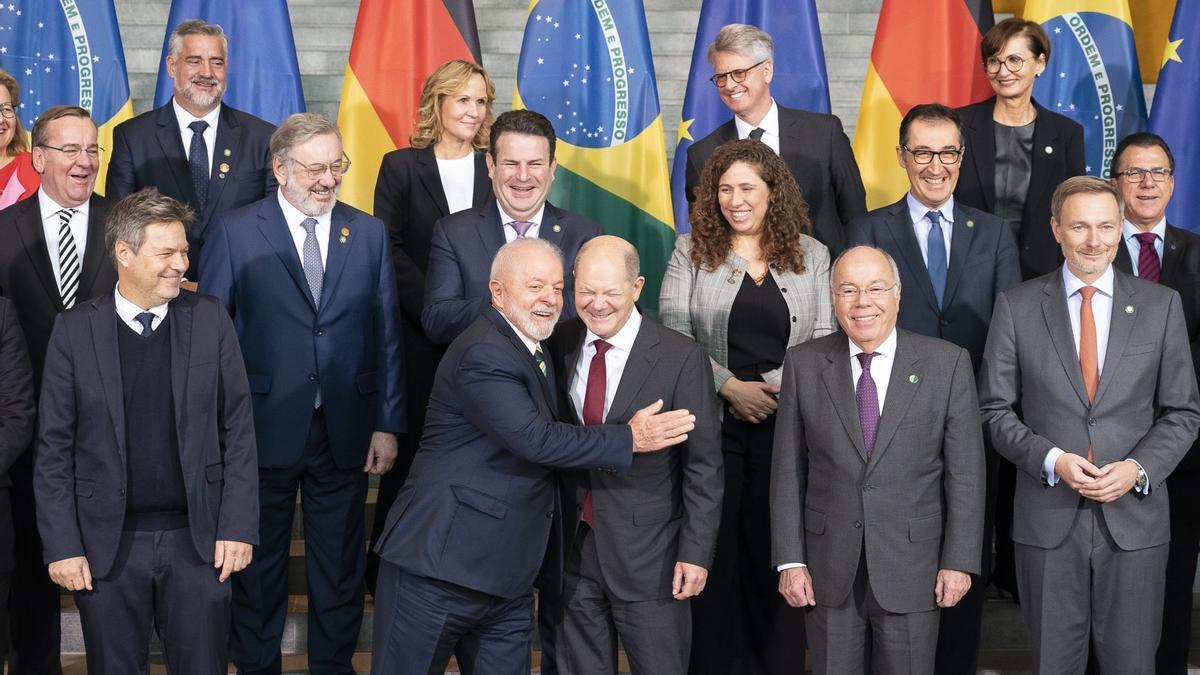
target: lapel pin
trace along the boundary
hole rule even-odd
[[[973,220],[967,220],[965,224],[967,228],[972,228],[976,225],[975,224]]]
[[[220,172],[224,173],[228,173],[231,169],[230,164],[222,162],[218,167]]]
[[[1045,146],[1044,151],[1047,154],[1052,154],[1053,152],[1053,147],[1048,145],[1049,146]]]
[[[741,273],[741,270],[737,268],[732,268],[730,274],[727,279],[727,283],[731,285],[737,283],[737,279]]]
[[[231,157],[232,154],[231,149],[227,148],[223,150],[223,155],[226,157]]]
[[[1124,309],[1125,313],[1128,314],[1134,314],[1135,310],[1133,306],[1131,305],[1126,305]]]
[[[561,232],[562,229],[560,224],[556,223],[555,223],[552,228],[553,232],[557,233]]]
[[[345,244],[350,233],[350,229],[344,225],[340,230],[339,243]]]
[[[916,384],[920,381],[920,377],[919,376],[915,374],[910,374],[909,379],[910,383]]]

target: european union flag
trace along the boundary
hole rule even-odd
[[[703,0],[694,47],[691,68],[685,95],[671,179],[676,228],[681,234],[690,231],[687,200],[684,192],[686,153],[692,142],[702,139],[733,117],[721,101],[717,90],[709,79],[714,73],[706,58],[708,47],[723,26],[733,23],[751,24],[769,33],[775,42],[774,75],[771,85],[771,94],[780,105],[816,112],[829,113],[830,107],[825,60],[816,9],[813,0]]]
[[[155,107],[166,105],[173,93],[173,83],[166,70],[165,63],[171,31],[180,23],[189,19],[201,19],[221,26],[229,39],[229,53],[227,57],[227,90],[222,100],[233,107],[277,125],[290,115],[305,110],[301,79],[286,0],[255,0],[251,2],[232,2],[228,0],[173,0],[164,40],[155,98]]]
[[[1164,138],[1171,149],[1176,163],[1177,187],[1195,185],[1200,176],[1200,115],[1196,108],[1197,94],[1200,90],[1200,2],[1178,2],[1165,48],[1149,123],[1150,129]],[[1200,223],[1195,219],[1200,205],[1200,191],[1185,189],[1176,189],[1167,209],[1167,219],[1174,225],[1200,232]]]

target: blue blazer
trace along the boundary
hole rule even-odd
[[[190,268],[188,277],[194,280],[200,265],[202,249],[217,215],[261,199],[277,188],[272,169],[269,141],[275,127],[264,120],[221,104],[207,196],[204,208],[200,209],[191,180],[186,150],[183,146],[173,106],[169,103],[119,124],[113,132],[113,149],[106,179],[106,196],[115,201],[146,187],[153,186],[165,195],[188,204],[198,216],[188,231]]]
[[[506,241],[497,205],[493,197],[480,207],[462,211],[439,219],[434,227],[429,257],[421,322],[427,336],[436,344],[449,344],[490,304],[490,265],[499,249]],[[601,227],[586,217],[560,209],[546,202],[538,237],[559,246],[564,256],[565,280],[561,321],[574,317],[572,268],[578,251],[585,242],[603,233]]]
[[[955,202],[949,265],[942,307],[937,305],[932,284],[915,234],[905,197],[896,203],[874,210],[850,222],[847,233],[850,245],[871,245],[887,251],[898,265],[902,290],[897,326],[924,335],[945,339],[967,350],[977,372],[982,357],[995,299],[1002,292],[1021,282],[1019,256],[1011,227],[998,217]]]
[[[260,467],[283,468],[295,465],[303,452],[318,389],[321,395],[334,460],[339,468],[348,469],[364,464],[372,431],[405,432],[402,351],[398,331],[395,281],[384,224],[377,219],[339,202],[333,209],[321,305],[315,308],[303,271],[301,261],[275,194],[220,217],[215,225],[201,266],[200,289],[221,299],[233,318],[240,339],[253,398]]]
[[[557,421],[553,369],[547,356],[548,374],[543,376],[530,352],[500,313],[489,307],[450,346],[439,367],[428,409],[424,434],[408,478],[391,509],[376,551],[383,559],[415,574],[441,580],[500,597],[515,598],[531,592],[547,550],[558,502],[554,467],[628,472],[632,464],[632,434],[626,424],[581,427]]]

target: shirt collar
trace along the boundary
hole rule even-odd
[[[310,217],[299,210],[286,199],[284,195],[284,190],[277,190],[277,198],[283,214],[285,221],[289,227],[301,227],[304,220]],[[331,221],[331,210],[321,215],[311,216],[317,220],[319,225],[328,225]]]
[[[910,190],[906,195],[906,201],[911,219],[913,224],[915,224],[925,217],[929,211],[933,210],[923,204],[913,196]],[[940,213],[942,218],[949,224],[953,224],[954,199],[952,194],[949,199],[941,206],[936,210]]]
[[[493,307],[507,323],[512,330],[525,346],[532,356],[536,351],[541,343],[530,338],[526,335],[501,311],[493,306]]]
[[[631,354],[642,320],[640,313],[634,308],[626,322],[616,334],[605,340],[614,348]],[[591,345],[600,338],[590,330],[586,330],[584,345]]]
[[[59,204],[45,192],[44,188],[39,188],[38,193],[39,206],[43,221],[49,218],[66,208],[73,208],[86,217],[89,212],[90,199],[75,207],[67,207]]]
[[[1128,241],[1132,240],[1135,243],[1139,243],[1134,236],[1142,231],[1132,224],[1128,219],[1124,219],[1122,228],[1123,234],[1123,238]],[[1160,241],[1165,241],[1166,221],[1165,216],[1157,222],[1150,231],[1158,236]]]
[[[894,326],[888,337],[877,347],[873,353],[880,355],[887,359],[894,359],[896,350],[897,340],[897,331]],[[858,354],[865,351],[848,337],[850,355],[853,359]]]
[[[496,203],[502,226],[505,226],[512,222],[519,220],[510,216],[504,209],[498,199]],[[544,214],[545,206],[544,200],[537,212],[532,215],[528,220],[535,226],[540,226]]]
[[[116,311],[121,319],[128,324],[132,324],[137,322],[137,316],[144,312],[150,312],[159,320],[164,319],[168,311],[169,303],[164,303],[148,309],[143,309],[127,299],[120,293],[119,283],[115,286],[114,295]]]
[[[765,133],[778,137],[779,133],[778,108],[777,104],[772,98],[772,104],[767,113],[757,126],[751,125],[735,115],[734,118],[739,138],[747,138],[750,132],[757,128],[763,129]]]
[[[217,125],[218,120],[221,109],[221,104],[219,104],[211,111],[202,117],[196,117],[182,107],[178,102],[175,97],[172,97],[172,104],[174,113],[180,130],[190,130],[189,125],[195,121],[201,120],[207,123],[209,129],[215,129]]]
[[[1099,291],[1109,297],[1113,297],[1114,281],[1115,276],[1111,262],[1102,274],[1095,282],[1089,285],[1095,287]],[[1070,269],[1068,264],[1064,262],[1062,268],[1062,272],[1066,294],[1068,298],[1075,294],[1082,287],[1088,285],[1078,278]]]

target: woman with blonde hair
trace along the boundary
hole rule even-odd
[[[27,135],[18,115],[20,108],[19,97],[20,87],[16,80],[7,72],[0,70],[0,133],[0,196],[0,209],[4,208],[34,194],[40,186],[40,177],[33,168]]]

